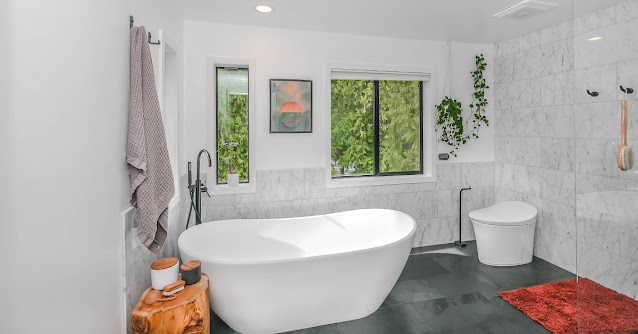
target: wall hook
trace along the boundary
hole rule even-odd
[[[623,86],[620,86],[620,90],[625,93],[627,94],[631,94],[635,91],[631,88],[623,88]]]
[[[158,40],[157,42],[152,42],[152,37],[151,32],[148,32],[148,43],[154,45],[160,45],[161,43],[162,42]]]
[[[594,91],[590,92],[587,88],[587,92],[590,96],[595,97],[596,97],[600,94],[598,92]]]

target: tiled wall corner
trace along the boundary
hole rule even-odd
[[[496,107],[495,168],[495,201],[518,200],[530,203],[539,209],[535,242],[535,255],[573,272],[576,268],[575,230],[574,167],[573,103],[574,99],[573,42],[573,24],[566,22],[537,32],[499,43],[496,45],[511,45],[501,48],[511,51],[498,54],[495,62],[505,70],[495,71],[495,96],[502,97]],[[564,223],[563,218],[573,213]],[[521,98],[522,93],[531,95]],[[521,43],[529,39],[531,43]]]

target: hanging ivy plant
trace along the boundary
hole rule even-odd
[[[439,141],[441,141],[453,147],[449,154],[457,156],[455,152],[461,144],[465,144],[466,140],[463,135],[464,129],[462,111],[463,113],[461,102],[457,101],[446,96],[439,105],[436,106],[438,114],[435,130],[440,133]]]
[[[473,100],[470,106],[471,111],[472,129],[466,133],[464,129],[469,128],[469,120],[464,122],[462,106],[460,102],[446,96],[439,105],[436,105],[437,112],[437,118],[435,130],[440,133],[439,141],[446,143],[452,147],[450,154],[456,156],[456,151],[469,140],[473,138],[479,138],[478,133],[481,125],[489,126],[489,122],[485,115],[485,108],[489,104],[485,96],[485,91],[489,89],[483,76],[483,73],[487,66],[483,54],[475,56],[475,70],[471,72],[474,82],[474,91],[472,95]]]

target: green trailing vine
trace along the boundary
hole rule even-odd
[[[455,151],[458,149],[461,144],[465,144],[467,140],[464,136],[464,128],[462,112],[462,103],[446,96],[439,105],[435,105],[438,112],[435,130],[440,133],[439,141],[441,141],[453,147],[449,154],[457,156]]]
[[[485,96],[485,91],[489,89],[483,76],[483,73],[487,66],[483,54],[475,56],[476,69],[471,73],[474,81],[473,103],[469,105],[472,111],[472,116],[473,128],[468,135],[478,139],[478,131],[483,123],[484,124],[489,127],[489,122],[485,114],[485,109],[488,104],[488,102]]]
[[[472,95],[473,100],[470,106],[472,113],[469,119],[464,122],[462,104],[458,101],[446,96],[439,105],[436,105],[437,115],[435,130],[440,133],[439,141],[446,143],[452,147],[450,154],[457,156],[456,151],[469,140],[473,138],[479,138],[478,133],[481,125],[489,126],[489,122],[485,114],[485,108],[489,104],[485,96],[485,91],[489,89],[483,76],[483,73],[487,66],[483,54],[475,55],[475,70],[471,72],[474,82],[474,91]],[[466,134],[466,128],[470,127],[469,122],[470,118],[472,122],[471,129]]]

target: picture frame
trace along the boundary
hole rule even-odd
[[[312,133],[312,80],[288,79],[270,79],[269,85],[270,95],[270,133]]]

